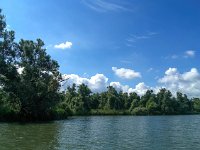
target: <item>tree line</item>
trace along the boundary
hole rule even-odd
[[[70,115],[110,115],[121,114],[144,115],[176,114],[187,114],[200,112],[200,98],[194,98],[190,99],[184,94],[178,92],[176,97],[172,96],[171,92],[165,89],[162,89],[155,95],[152,90],[148,90],[141,98],[137,93],[126,93],[116,91],[116,89],[111,86],[108,87],[107,91],[100,93],[92,93],[88,86],[84,84],[77,86],[74,84],[64,92],[60,92],[60,84],[62,81],[61,73],[59,71],[59,64],[46,53],[46,49],[44,48],[44,43],[40,38],[35,41],[22,39],[18,42],[15,41],[15,32],[7,29],[5,18],[0,9],[0,120],[13,121],[31,121],[48,120],[64,118]]]
[[[186,94],[182,94],[181,92],[177,92],[175,98],[170,91],[164,88],[160,89],[160,91],[156,94],[151,90],[147,90],[145,94],[141,96],[134,92],[130,93],[123,93],[122,91],[118,92],[114,87],[108,85],[107,91],[100,93],[92,93],[86,84],[82,84],[77,87],[74,83],[72,86],[67,88],[62,105],[68,107],[69,112],[72,115],[80,115],[84,114],[93,115],[134,115],[162,115],[185,114],[192,114],[200,112],[200,98],[195,98],[189,99]]]

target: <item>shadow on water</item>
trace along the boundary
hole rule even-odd
[[[13,123],[0,123],[0,149],[3,150],[52,150],[57,149],[57,147],[59,147],[58,143],[58,139],[59,129],[61,128],[60,124],[59,124],[55,122],[50,122],[46,123],[29,123],[25,124]]]

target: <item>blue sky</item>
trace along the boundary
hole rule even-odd
[[[110,82],[119,82],[122,89],[126,87],[136,90],[138,84],[144,83],[142,89],[150,88],[167,87],[172,90],[177,89],[196,97],[200,91],[200,86],[194,83],[200,83],[200,77],[199,73],[200,65],[199,61],[200,37],[200,0],[168,0],[164,1],[158,0],[61,0],[57,1],[53,0],[44,1],[38,0],[13,0],[9,1],[5,0],[0,0],[0,8],[2,8],[7,20],[8,28],[13,29],[16,33],[16,41],[22,38],[33,40],[40,38],[46,43],[47,51],[60,65],[60,71],[64,74],[73,74],[79,76],[71,81],[78,82],[82,82],[85,77],[84,82],[92,83],[91,78],[97,74],[101,74],[109,80],[105,83],[110,85]],[[188,93],[192,89],[197,92],[194,94]],[[94,83],[98,82],[99,78],[97,76]],[[184,91],[187,86],[192,87]],[[187,74],[191,75],[186,79]],[[167,75],[167,71],[172,72]]]

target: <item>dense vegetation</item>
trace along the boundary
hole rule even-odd
[[[0,88],[0,119],[8,119],[35,120],[42,120],[52,118],[52,112],[54,108],[61,100],[62,96],[59,91],[61,76],[58,70],[59,66],[57,62],[51,59],[52,58],[48,55],[43,47],[44,45],[43,41],[38,38],[36,42],[29,40],[20,40],[18,43],[14,41],[15,37],[14,31],[7,31],[6,26],[5,17],[0,13]]]
[[[72,115],[92,114],[93,115],[113,115],[118,114],[141,115],[161,115],[184,114],[189,114],[196,113],[200,112],[200,99],[196,98],[188,99],[187,95],[177,92],[176,97],[177,98],[173,97],[170,91],[163,88],[156,94],[151,90],[148,90],[144,95],[140,97],[135,92],[129,93],[117,92],[116,89],[109,85],[107,92],[97,93],[92,93],[90,89],[84,84],[81,84],[77,89],[74,83],[72,87],[68,87],[65,96],[65,100],[61,103],[68,107]]]
[[[2,15],[0,9],[0,120],[11,120],[28,121],[47,120],[65,118],[70,115],[110,115],[121,114],[144,115],[188,114],[200,112],[200,99],[196,98],[188,99],[186,95],[179,92],[177,94],[174,98],[169,90],[161,89],[156,95],[152,90],[148,90],[145,95],[140,97],[135,93],[125,93],[116,91],[116,89],[111,86],[108,87],[107,91],[100,93],[92,93],[90,89],[84,84],[79,85],[78,87],[74,84],[64,92],[60,92],[60,84],[62,80],[58,63],[49,56],[43,47],[44,45],[43,40],[37,39],[36,42],[29,40],[20,40],[19,42],[15,42],[15,33],[6,29],[5,17]]]

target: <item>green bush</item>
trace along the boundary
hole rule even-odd
[[[147,115],[148,113],[148,112],[147,108],[143,107],[138,107],[134,108],[131,112],[131,114],[136,115]]]

